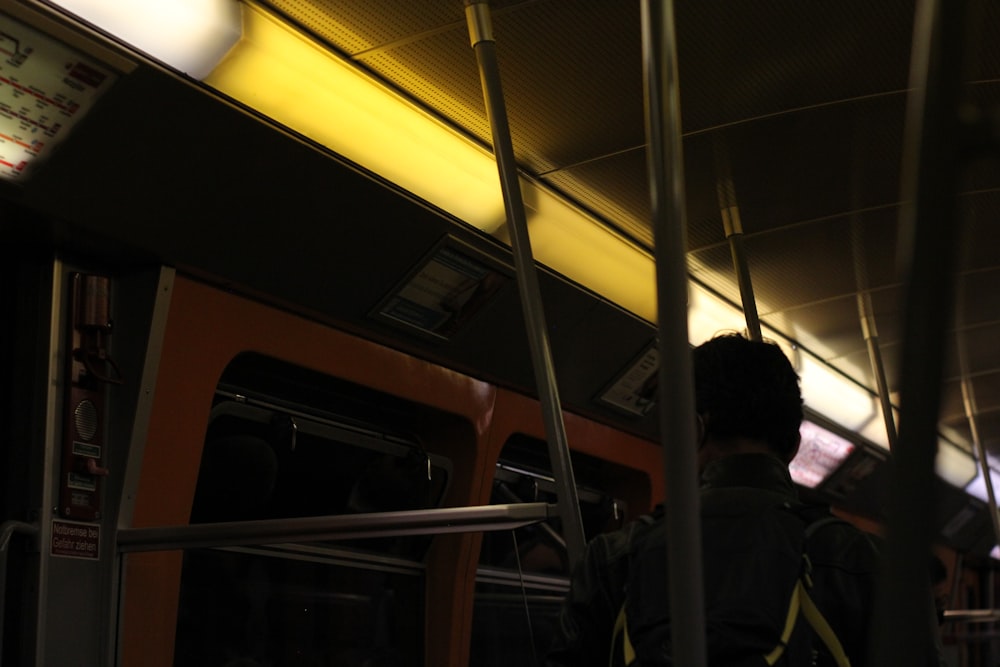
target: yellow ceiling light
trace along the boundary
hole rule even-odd
[[[656,322],[655,264],[649,253],[627,242],[599,221],[590,217],[547,189],[522,178],[521,184],[527,215],[529,232],[534,256],[545,265],[594,291],[612,302],[650,322]]]
[[[497,167],[492,153],[364,73],[354,65],[257,6],[246,5],[242,39],[204,82],[212,87],[369,170],[482,231],[504,238],[506,220]],[[654,271],[650,254],[619,237],[598,221],[586,216],[551,191],[525,178],[521,182],[535,259],[649,321],[655,320]]]
[[[746,323],[743,313],[710,292],[697,283],[690,282],[688,291],[689,337],[691,344],[697,346],[720,334],[745,331]]]
[[[357,67],[256,6],[248,5],[244,12],[243,37],[226,58],[206,79],[205,83],[439,207],[462,220],[490,233],[497,230],[505,219],[497,169],[491,154],[421,109],[359,71]]]
[[[240,36],[240,17],[241,5],[231,0],[52,0],[55,4],[167,65],[200,80],[219,62]]]

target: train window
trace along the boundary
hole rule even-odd
[[[219,393],[205,443],[191,519],[194,523],[341,515],[438,507],[446,489],[451,467],[447,459],[426,452],[417,444],[370,431],[366,432],[285,407],[280,407],[238,395]],[[359,548],[420,559],[429,543],[428,535],[400,538],[358,541],[350,544]]]
[[[441,506],[452,468],[448,459],[426,451],[417,438],[405,430],[407,412],[417,409],[398,400],[263,357],[248,355],[238,358],[223,375],[214,398],[191,515],[191,523],[215,523],[427,509]],[[423,655],[424,561],[432,536],[410,535],[358,540],[189,550],[184,554],[174,664],[193,665],[403,664],[401,656]]]
[[[406,415],[417,409],[398,399],[258,355],[244,355],[236,359],[222,376],[214,401],[192,511],[192,523],[339,515],[439,507],[446,493],[451,471],[450,460],[425,450],[417,437],[405,429]],[[359,541],[352,546],[420,560],[429,543],[429,536]]]
[[[484,535],[480,564],[484,566],[546,574],[568,575],[568,563],[559,520],[556,516],[543,523],[530,525],[511,532],[500,531]],[[557,502],[546,443],[516,434],[505,444],[496,468],[491,499],[492,504],[526,502]],[[621,526],[627,513],[627,502],[608,489],[608,479],[628,480],[630,472],[613,464],[572,451],[571,455],[585,536],[588,541],[596,535]]]
[[[568,560],[558,518],[510,531],[484,533],[476,582],[471,663],[488,667],[512,664],[534,664],[548,647],[563,597],[568,589]],[[556,502],[555,490],[546,443],[516,434],[505,445],[496,468],[491,502],[496,504],[518,502]],[[588,541],[598,534],[621,527],[627,514],[627,504],[611,487],[610,480],[628,483],[636,473],[605,461],[571,452],[585,536]]]

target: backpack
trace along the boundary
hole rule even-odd
[[[821,518],[810,516],[808,510],[785,503],[769,504],[767,500],[740,498],[737,503],[723,491],[721,502],[713,503],[725,511],[703,517],[705,599],[708,664],[730,667],[759,667],[815,665],[820,643],[825,647],[826,662],[842,667],[851,665],[838,638],[809,595],[811,564],[807,550],[808,540],[825,525],[845,522],[825,512]],[[643,539],[632,548],[625,598],[613,629],[610,663],[612,667],[673,665],[667,596],[665,531],[651,528],[640,533]],[[653,518],[643,519],[652,526]]]

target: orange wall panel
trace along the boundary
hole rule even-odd
[[[455,414],[469,424],[464,436],[456,432],[456,441],[464,440],[470,451],[461,456],[461,441],[444,446],[458,454],[450,503],[467,504],[468,497],[483,497],[479,440],[488,426],[494,399],[493,386],[313,322],[179,276],[174,286],[157,381],[151,420],[136,497],[133,527],[188,524],[213,394],[224,367],[240,352],[253,351]],[[180,553],[152,557],[129,557],[125,592],[123,655],[126,666],[172,665],[181,563]],[[455,574],[461,559],[474,561],[478,548],[473,537],[458,537],[458,549],[447,550],[441,564],[429,562],[430,578],[440,578],[442,571]]]

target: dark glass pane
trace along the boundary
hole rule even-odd
[[[423,578],[418,572],[383,571],[356,566],[221,550],[196,550],[186,553],[181,586],[174,665],[189,667],[259,667],[382,666],[389,667],[422,665],[423,648]]]
[[[562,598],[560,593],[527,589],[523,591],[517,586],[477,583],[476,592],[470,664],[476,667],[508,667],[512,665],[541,665],[550,642],[554,625],[557,620]]]

